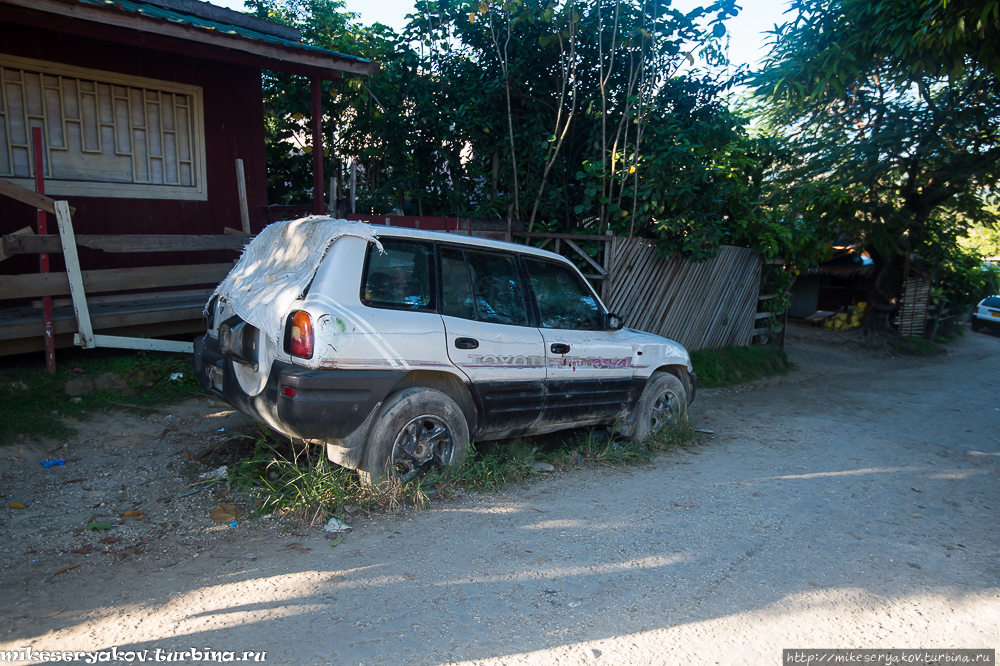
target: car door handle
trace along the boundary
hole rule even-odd
[[[478,340],[471,338],[461,337],[455,339],[455,347],[459,349],[465,349],[467,350],[476,349],[480,346]]]
[[[569,353],[570,349],[570,345],[562,343],[553,343],[550,347],[551,352],[554,354],[565,354]]]

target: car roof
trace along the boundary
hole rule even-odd
[[[509,252],[514,251],[532,255],[551,260],[557,260],[567,264],[574,265],[569,260],[562,256],[553,252],[525,245],[470,236],[460,233],[414,229],[399,227],[371,225],[372,231],[378,238],[395,237],[417,239],[452,243],[477,247],[494,249]]]

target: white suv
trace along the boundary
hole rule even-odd
[[[249,244],[240,260],[207,305],[208,333],[195,342],[194,368],[205,388],[235,407],[286,436],[326,445],[330,459],[373,480],[389,471],[409,479],[433,465],[454,465],[463,461],[469,440],[501,439],[580,426],[617,423],[623,434],[641,439],[680,416],[695,395],[696,379],[686,349],[666,338],[622,327],[621,318],[610,313],[576,267],[555,253],[514,244],[443,233],[386,227],[315,217],[270,225]]]

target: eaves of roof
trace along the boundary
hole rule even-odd
[[[262,57],[271,62],[265,68],[277,71],[292,71],[301,66],[332,73],[345,71],[362,74],[377,74],[379,67],[377,63],[359,57],[338,53],[247,28],[183,13],[133,0],[4,0],[0,0],[0,5],[4,4],[165,36],[215,45]]]

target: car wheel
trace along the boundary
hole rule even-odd
[[[468,425],[464,414],[456,402],[440,391],[424,388],[409,388],[398,392],[388,398],[372,426],[364,456],[358,469],[363,483],[379,485],[394,476],[404,483],[418,478],[432,468],[438,466],[458,466],[465,460],[469,438]]]
[[[649,378],[641,396],[630,414],[630,422],[633,439],[642,442],[669,424],[678,422],[686,417],[686,393],[683,385],[677,377],[667,372],[657,371]]]
[[[977,317],[973,316],[971,323],[971,328],[973,332],[977,332],[981,330],[982,326],[981,322],[979,321]]]

